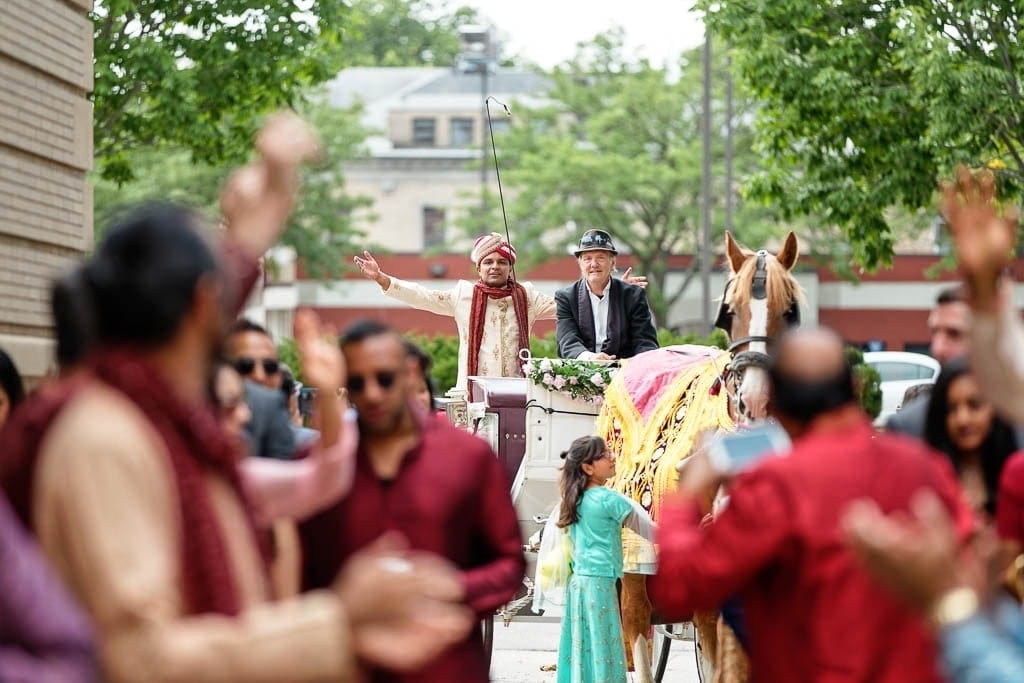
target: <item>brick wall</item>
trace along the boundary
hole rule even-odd
[[[85,176],[92,163],[92,108],[85,95],[93,88],[92,51],[92,25],[86,16],[93,0],[5,0],[0,15],[0,347],[11,353],[26,378],[38,378],[50,368],[52,355],[49,284],[53,277],[92,246],[92,197]]]

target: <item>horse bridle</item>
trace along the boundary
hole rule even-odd
[[[769,253],[765,250],[761,250],[756,253],[756,262],[751,295],[752,300],[763,300],[767,298],[767,269],[766,258]],[[727,281],[721,304],[715,324],[716,328],[723,329],[727,334],[731,334],[734,314],[727,301],[730,286],[734,284],[735,276]],[[731,353],[743,346],[758,342],[768,345],[774,340],[766,335],[751,335],[731,342],[727,350]],[[784,319],[789,327],[800,326],[800,313],[798,301],[794,299],[784,314]]]
[[[741,382],[744,371],[749,367],[767,368],[771,358],[765,353],[753,351],[744,351],[735,354],[711,388],[711,393],[717,395],[732,380]],[[751,299],[756,300],[763,300],[767,298],[767,251],[761,250],[756,253],[755,273],[752,282]],[[714,327],[724,330],[727,334],[731,334],[734,314],[726,300],[731,286],[735,283],[735,275],[727,281],[718,315]],[[759,341],[768,347],[774,340],[766,335],[751,335],[731,342],[726,350],[731,354],[739,348]],[[799,302],[795,298],[783,316],[788,328],[799,326],[800,322]],[[739,398],[737,407],[743,412],[742,400]]]

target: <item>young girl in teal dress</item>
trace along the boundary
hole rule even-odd
[[[606,483],[615,473],[615,460],[609,453],[603,439],[594,435],[576,439],[562,456],[565,461],[560,482],[561,510],[557,526],[568,533],[572,545],[570,568],[562,626],[557,670],[559,683],[621,683],[628,680],[616,583],[623,573],[622,544],[622,526],[628,525],[647,538],[653,538],[653,525],[644,510],[622,495],[606,487]]]

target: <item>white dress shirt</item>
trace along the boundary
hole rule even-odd
[[[587,291],[590,298],[594,324],[595,340],[595,352],[586,351],[580,354],[579,358],[585,360],[593,360],[601,351],[607,335],[611,280],[610,278],[603,291],[600,295],[596,294],[587,285]]]

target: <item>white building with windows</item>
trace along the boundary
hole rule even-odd
[[[365,214],[374,218],[359,223],[367,231],[367,242],[397,253],[418,253],[448,245],[447,251],[460,250],[462,239],[449,228],[459,211],[479,203],[482,184],[496,191],[493,168],[480,171],[482,146],[489,143],[483,107],[484,93],[508,104],[514,113],[517,104],[542,105],[547,84],[543,77],[531,71],[497,68],[484,79],[479,73],[464,73],[451,68],[429,67],[357,67],[344,70],[328,85],[329,103],[343,108],[360,102],[364,106],[363,125],[374,132],[368,140],[368,157],[345,164],[346,193],[370,197],[374,201]],[[491,103],[491,123],[496,137],[512,123],[501,107]]]

